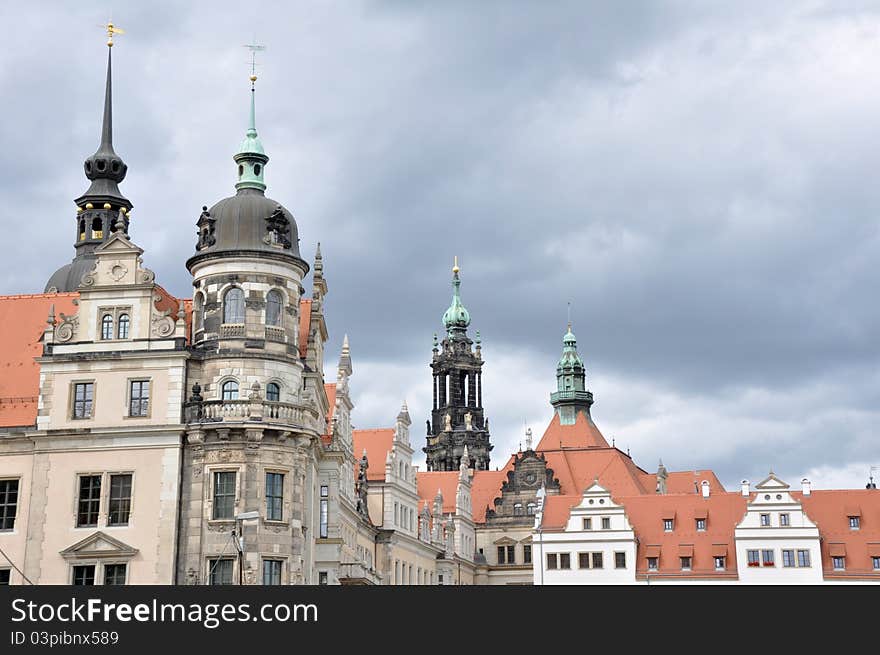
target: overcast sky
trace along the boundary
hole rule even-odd
[[[184,262],[193,252],[199,210],[234,192],[234,154],[247,126],[247,41],[266,44],[259,70],[256,123],[268,155],[268,194],[295,213],[307,261],[320,240],[329,287],[327,373],[332,380],[343,333],[351,336],[356,427],[390,426],[404,397],[413,415],[415,447],[422,447],[430,402],[430,343],[449,301],[452,257],[461,259],[463,300],[483,338],[485,403],[495,446],[492,465],[502,465],[529,425],[539,439],[552,415],[549,403],[569,302],[600,430],[651,472],[661,457],[670,470],[713,468],[730,489],[743,477],[758,482],[771,469],[794,485],[806,474],[819,487],[864,487],[871,465],[880,465],[880,307],[877,294],[880,251],[880,2],[444,2],[81,2],[2,3],[0,19],[7,27],[0,66],[5,111],[0,126],[0,221],[3,227],[0,294],[41,292],[50,274],[73,256],[75,198],[88,188],[81,162],[98,147],[106,49],[99,27],[109,15],[128,32],[114,46],[114,142],[130,169],[121,189],[135,205],[131,234],[160,283],[178,296],[192,295]]]

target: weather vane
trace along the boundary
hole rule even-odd
[[[251,62],[250,60],[251,71],[250,80],[253,88],[255,81],[257,80],[256,69],[257,64],[256,57],[257,52],[262,52],[267,48],[263,45],[257,44],[256,39],[250,44],[245,44],[243,47],[247,48],[251,53]]]
[[[115,34],[125,34],[124,30],[115,26],[112,20],[103,25],[99,25],[102,29],[106,30],[108,37],[107,46],[112,48],[113,44],[113,38]]]
[[[568,328],[570,331],[571,327],[571,301],[568,301],[567,306],[567,318]]]

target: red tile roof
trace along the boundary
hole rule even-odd
[[[51,293],[30,295],[0,296],[0,323],[3,327],[0,342],[0,427],[25,426],[35,425],[39,392],[39,366],[33,359],[42,355],[42,338],[50,308],[54,303],[56,320],[60,320],[60,312],[71,316],[78,311],[74,302],[78,297],[79,293]]]
[[[378,429],[363,429],[353,430],[353,446],[355,459],[359,461],[365,449],[368,459],[367,480],[385,481],[385,463],[388,452],[391,448],[394,436],[394,428],[380,428]]]
[[[880,557],[880,489],[856,489],[852,490],[813,490],[809,497],[794,491],[791,495],[802,501],[805,511],[812,521],[816,523],[822,536],[821,543],[822,564],[824,575],[829,578],[863,578],[880,579],[880,572],[872,568],[872,557]],[[835,545],[842,546],[845,551],[845,571],[836,571],[832,569],[831,550]],[[849,528],[849,518],[853,511],[859,511],[859,530]]]
[[[336,387],[336,383],[325,383],[324,386],[325,391],[328,401],[328,409],[326,417],[326,425],[325,432],[322,436],[322,443],[329,444],[332,438],[332,422],[335,410]]]
[[[736,561],[734,530],[745,514],[747,499],[739,493],[711,493],[709,499],[697,494],[669,494],[661,495],[649,494],[626,497],[614,497],[615,502],[623,505],[629,520],[639,540],[636,567],[637,575],[680,577],[735,577]],[[659,570],[647,572],[648,549],[652,547],[659,547]],[[673,528],[671,532],[664,531],[664,515],[669,508],[675,509]],[[724,550],[726,554],[725,572],[715,571],[714,556]],[[692,568],[691,572],[681,571],[680,556],[692,556]],[[696,519],[705,513],[706,531],[696,531]],[[684,550],[692,551],[691,555],[684,554]]]
[[[537,452],[563,448],[586,448],[590,447],[603,448],[610,447],[607,442],[593,421],[587,418],[582,412],[578,412],[575,423],[571,425],[562,425],[558,414],[555,413],[536,449]]]
[[[434,500],[439,488],[443,497],[443,513],[455,513],[456,495],[459,471],[420,471],[417,476],[417,483],[420,509],[427,500],[429,509],[433,512]]]

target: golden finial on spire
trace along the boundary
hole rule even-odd
[[[456,254],[456,256],[454,256],[454,265],[452,271],[454,274],[459,272],[460,270],[458,263],[458,259]]]
[[[255,38],[252,43],[243,45],[243,46],[251,51],[251,61],[249,62],[251,67],[251,74],[249,77],[253,88],[254,84],[257,79],[256,70],[257,63],[256,62],[256,53],[266,50],[265,46],[257,44]]]
[[[107,46],[112,48],[113,44],[113,38],[115,34],[125,34],[124,30],[115,26],[112,21],[108,21],[106,25],[100,25],[101,28],[107,31],[108,37]]]

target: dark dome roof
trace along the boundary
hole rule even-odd
[[[94,255],[77,256],[74,260],[58,269],[49,279],[44,290],[45,293],[54,292],[71,292],[76,291],[80,284],[84,274],[92,270],[95,266],[95,260]]]
[[[232,251],[263,251],[277,255],[284,255],[300,259],[298,230],[293,215],[278,202],[267,197],[259,189],[243,188],[235,195],[219,201],[207,211],[214,223],[214,243],[197,251],[195,258]],[[273,230],[278,237],[273,244],[272,234]]]

